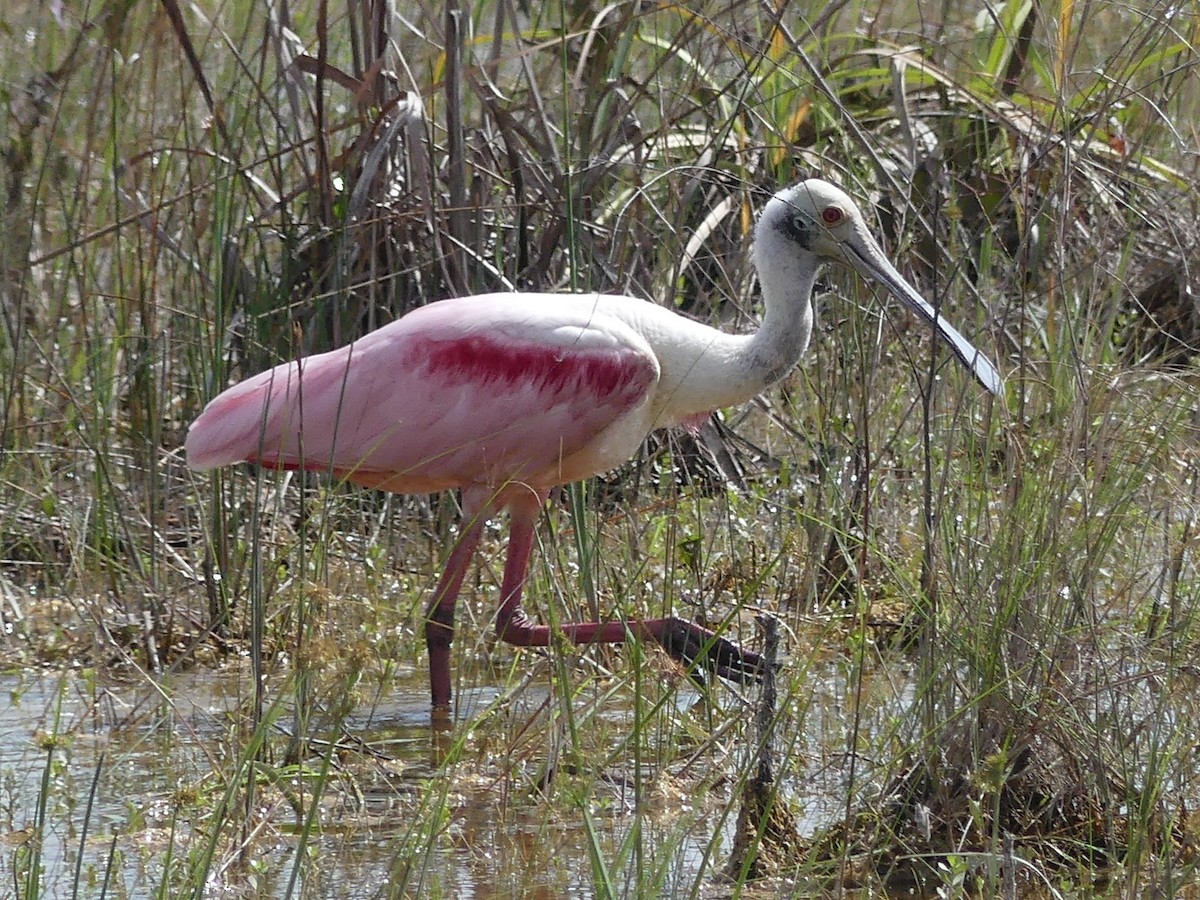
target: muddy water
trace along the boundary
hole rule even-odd
[[[563,813],[563,791],[573,791],[569,759],[560,761],[556,804],[541,803],[530,787],[545,777],[548,737],[535,735],[528,754],[466,726],[494,704],[497,689],[463,691],[456,728],[440,738],[432,731],[424,675],[404,679],[397,689],[348,713],[334,737],[316,829],[302,826],[320,759],[304,774],[288,775],[280,760],[259,781],[254,810],[222,810],[230,780],[244,785],[245,735],[238,730],[249,707],[249,673],[175,675],[156,683],[102,685],[76,674],[0,676],[0,897],[29,882],[30,860],[39,858],[41,897],[80,897],[177,896],[192,870],[206,873],[206,896],[369,896],[536,897],[594,897],[593,848],[612,861],[631,846],[622,870],[653,876],[664,896],[701,896],[727,855],[736,811],[727,794],[693,798],[687,781],[656,774],[642,783],[623,766],[581,789],[579,804]],[[808,830],[839,812],[838,786],[815,777],[799,787]],[[508,721],[534,720],[549,692],[533,683],[508,699]],[[274,723],[272,746],[282,746],[292,718],[284,714]],[[215,849],[207,843],[214,815],[229,823]],[[612,729],[619,732],[630,711],[614,708]],[[809,720],[837,719],[836,704]],[[697,698],[682,689],[676,702],[682,708]],[[39,856],[36,835],[39,816],[43,822]],[[515,756],[486,766],[497,754]],[[295,865],[299,849],[307,865]]]

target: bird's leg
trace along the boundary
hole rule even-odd
[[[510,506],[511,525],[509,541],[501,589],[501,602],[496,619],[496,632],[499,639],[518,646],[547,646],[549,641],[549,628],[531,625],[521,606],[523,588],[534,539],[534,532],[539,505],[530,509],[531,503]]]
[[[763,676],[763,660],[760,654],[743,649],[740,645],[690,620],[673,616],[659,619],[645,620],[639,623],[643,634],[656,640],[666,652],[685,666],[693,679],[702,683],[702,671],[709,670],[721,677],[740,684],[760,682]]]
[[[453,638],[455,605],[471,560],[478,545],[485,521],[484,516],[478,515],[469,520],[469,525],[452,550],[427,609],[425,629],[429,661],[432,702],[433,708],[449,708],[451,701],[450,646]]]
[[[762,661],[759,654],[744,650],[737,644],[693,622],[676,617],[658,619],[565,624],[558,630],[562,636],[573,643],[583,645],[594,643],[624,643],[630,634],[657,642],[673,657],[686,666],[711,670],[721,677],[742,684],[761,680]],[[522,592],[533,543],[537,513],[513,509],[512,526],[501,591],[502,601],[496,617],[496,633],[500,639],[515,646],[549,646],[552,633],[551,627],[532,624],[521,607]]]

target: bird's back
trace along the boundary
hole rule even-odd
[[[283,364],[232,387],[212,401],[189,430],[186,447],[189,466],[202,470],[245,460],[273,467],[326,470],[354,482],[402,492],[434,491],[473,483],[496,484],[525,478],[540,488],[590,475],[623,461],[636,447],[647,426],[635,413],[646,408],[659,374],[657,359],[644,339],[626,323],[576,295],[493,294],[444,301],[424,307],[342,349]]]

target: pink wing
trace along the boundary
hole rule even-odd
[[[588,298],[502,293],[445,301],[424,307],[342,349],[277,366],[227,390],[210,403],[189,430],[186,446],[188,465],[199,470],[247,460],[273,467],[329,470],[352,481],[400,492],[429,492],[474,483],[497,486],[511,479],[528,479],[536,487],[550,487],[563,460],[589,450],[616,421],[647,402],[660,370],[648,343],[622,320],[598,312]],[[602,460],[603,469],[619,460]]]

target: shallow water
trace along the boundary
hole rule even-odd
[[[461,690],[456,720],[447,731],[433,727],[424,673],[411,672],[344,714],[335,728],[319,713],[304,732],[311,737],[304,768],[287,767],[281,759],[292,720],[290,709],[273,720],[268,764],[258,767],[253,808],[222,809],[227,797],[242,797],[248,774],[249,672],[184,673],[138,683],[100,683],[77,673],[0,675],[0,897],[28,894],[31,859],[40,860],[39,897],[192,897],[199,882],[204,897],[339,897],[588,898],[600,895],[596,858],[615,879],[613,895],[676,897],[727,897],[730,888],[716,878],[730,853],[737,808],[733,788],[712,776],[747,771],[745,736],[734,728],[705,748],[694,766],[687,762],[694,726],[708,721],[696,693],[682,686],[670,693],[670,718],[669,757],[639,759],[622,744],[635,716],[629,705],[591,697],[592,718],[580,723],[581,745],[601,734],[576,775],[576,756],[543,713],[555,701],[548,685],[533,682],[509,692],[489,686]],[[864,677],[857,721],[841,664],[810,668],[804,682],[813,702],[792,719],[800,730],[784,738],[782,775],[802,836],[839,819],[845,808],[848,731],[855,726],[878,736],[911,699],[911,678],[892,669]],[[323,764],[327,765],[319,803],[310,803]],[[736,710],[736,695],[725,692],[719,702]],[[657,735],[648,735],[644,754],[651,756]],[[214,821],[226,823],[211,846]],[[34,837],[42,820],[40,855]]]
[[[293,876],[303,823],[289,803],[304,809],[321,759],[308,759],[309,771],[260,783],[254,811],[230,810],[229,821],[244,824],[242,835],[229,835],[205,862],[207,826],[245,759],[240,728],[250,707],[248,672],[182,674],[140,684],[100,683],[78,674],[0,676],[0,885],[28,884],[38,816],[44,821],[40,855],[42,896],[71,897],[82,849],[78,896],[145,896],[190,880],[167,872],[206,871],[209,896],[378,896],[403,883],[403,895],[593,897],[596,884],[591,859],[596,846],[618,858],[632,828],[639,832],[624,866],[637,880],[651,869],[667,895],[690,895],[725,860],[735,817],[727,793],[698,798],[649,763],[640,777],[622,761],[582,791],[577,806],[542,803],[531,786],[545,778],[548,736],[531,735],[533,751],[489,768],[508,775],[488,776],[490,753],[515,754],[488,729],[470,727],[500,696],[495,687],[461,691],[454,729],[441,735],[432,728],[424,674],[403,679],[394,691],[350,711],[342,722],[319,812],[319,827],[306,830],[304,867]],[[506,699],[502,722],[534,722],[549,693],[545,685],[529,684]],[[444,759],[476,760],[470,779],[448,774]],[[572,762],[561,758],[555,790],[571,792]],[[618,734],[631,711],[617,706],[603,713]],[[674,701],[682,711],[698,697],[682,688]],[[275,741],[291,727],[291,715],[278,716]],[[235,837],[251,849],[242,861],[230,849]],[[429,822],[440,823],[441,832],[431,841]],[[309,749],[319,756],[326,745],[318,739]],[[316,720],[309,734],[322,734],[322,723]],[[275,773],[289,771],[275,758]]]

